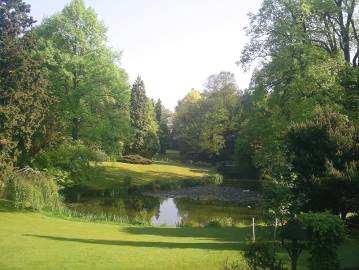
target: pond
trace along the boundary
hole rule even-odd
[[[79,213],[95,215],[100,215],[124,217],[131,221],[137,221],[146,224],[151,224],[155,226],[182,226],[187,225],[196,227],[205,225],[212,220],[217,219],[229,219],[236,224],[240,224],[249,225],[254,217],[258,220],[259,216],[259,211],[255,207],[239,205],[238,203],[218,201],[219,200],[205,201],[195,200],[184,198],[175,198],[171,197],[165,198],[159,198],[135,194],[137,195],[127,196],[124,198],[106,198],[87,200],[82,201],[78,203],[68,203],[69,207]]]

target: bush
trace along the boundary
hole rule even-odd
[[[264,242],[255,242],[247,245],[246,250],[245,248],[244,256],[249,267],[254,270],[264,269],[275,270],[284,270],[283,264],[281,260],[277,258],[274,247],[270,243]]]
[[[139,155],[126,155],[128,156],[124,156],[122,159],[123,162],[133,164],[139,164],[148,165],[153,163],[153,161],[149,159],[143,157]]]
[[[219,218],[212,218],[206,225],[206,227],[216,227],[220,228],[227,227],[232,227],[234,224],[234,222],[232,218],[230,217],[223,217]]]
[[[82,182],[88,181],[88,178],[93,176],[93,168],[91,168],[90,163],[92,161],[96,161],[96,151],[91,149],[86,146],[80,141],[72,141],[70,142],[66,142],[60,145],[56,148],[43,153],[37,156],[34,162],[34,166],[37,168],[50,171],[51,173],[56,171],[55,175],[61,174],[61,171],[68,173],[67,177],[59,177],[63,179],[58,183],[64,187],[70,187]]]
[[[327,213],[306,213],[299,216],[305,225],[307,230],[309,239],[308,243],[308,247],[310,255],[309,262],[309,269],[316,270],[332,270],[339,269],[339,262],[337,252],[338,248],[342,243],[345,237],[345,227],[343,221],[337,216]]]
[[[217,173],[213,174],[207,175],[203,177],[202,182],[206,185],[221,185],[223,182],[223,176],[220,174]]]
[[[29,168],[26,168],[18,171],[9,171],[4,175],[5,185],[5,197],[13,202],[15,207],[18,209],[30,209],[35,211],[44,210],[49,210],[53,211],[62,209],[62,203],[58,191],[58,187],[52,176]]]

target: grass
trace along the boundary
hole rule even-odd
[[[0,269],[5,270],[27,269],[32,270],[50,269],[54,270],[61,269],[154,269],[158,270],[165,269],[222,269],[227,258],[233,259],[238,258],[242,260],[241,254],[246,240],[250,235],[251,228],[247,227],[235,228],[194,228],[142,227],[74,221],[45,216],[39,213],[15,212],[10,207],[0,203]],[[354,267],[359,265],[359,238],[355,237],[348,241],[340,250],[340,255],[345,267]],[[257,231],[257,238],[265,233],[264,227],[259,227]],[[301,260],[299,269],[304,269],[305,260]]]
[[[30,213],[0,212],[0,270],[29,269],[136,269],[220,269],[227,257],[236,257],[242,244],[237,242],[244,234],[237,229],[210,229],[143,227],[124,226],[78,222],[46,217],[40,214]]]
[[[138,186],[143,186],[151,184],[155,181],[161,182],[175,182],[179,181],[184,182],[197,181],[210,172],[206,169],[186,166],[174,163],[158,162],[148,165],[132,164],[117,162],[104,162],[96,164],[102,169],[85,185],[87,185],[92,188],[110,188],[116,185],[120,185],[124,184],[125,179],[130,177],[132,180],[132,184]]]

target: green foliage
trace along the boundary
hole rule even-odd
[[[128,152],[133,154],[137,154],[151,158],[157,153],[159,149],[158,130],[158,125],[156,119],[155,111],[153,102],[146,97],[145,88],[143,80],[139,77],[138,77],[132,87],[131,93],[130,116],[131,122],[131,126],[133,130],[133,140],[129,148]]]
[[[174,123],[174,139],[180,151],[182,156],[188,156],[192,153],[200,153],[201,151],[200,147],[198,143],[200,141],[201,119],[201,114],[200,107],[201,101],[203,97],[199,91],[192,89],[178,104],[176,108]]]
[[[42,133],[44,124],[48,110],[48,106],[52,104],[53,100],[47,92],[47,84],[46,75],[42,67],[43,62],[36,49],[36,40],[31,31],[34,21],[30,14],[30,7],[21,0],[0,1],[0,161],[13,163],[16,165],[24,166],[29,162],[31,155],[39,151],[44,146],[37,142]]]
[[[45,210],[55,211],[62,209],[62,203],[58,191],[58,187],[52,175],[39,172],[27,167],[18,171],[9,171],[4,175],[5,187],[5,197],[13,202],[15,207],[18,209],[30,209],[34,211]]]
[[[80,139],[87,145],[97,145],[108,154],[119,157],[121,156],[123,146],[129,139],[130,132],[128,111],[129,93],[127,74],[118,66],[119,54],[112,51],[106,44],[106,28],[98,19],[94,10],[85,6],[82,0],[73,0],[60,12],[46,19],[37,27],[35,32],[38,39],[38,46],[46,61],[47,73],[51,82],[49,90],[52,96],[56,97],[57,102],[51,108],[54,125],[51,132],[57,133],[66,138],[70,133],[74,140]]]
[[[295,217],[289,220],[281,229],[281,234],[282,240],[291,260],[291,270],[297,270],[297,263],[301,254],[303,250],[304,244],[308,237],[306,229],[304,223],[299,219]]]
[[[247,245],[244,254],[247,263],[250,269],[257,270],[263,269],[276,270],[282,270],[284,269],[282,261],[278,259],[274,248],[272,244],[267,242],[255,242]]]
[[[347,162],[353,160],[355,154],[354,151],[356,131],[354,126],[345,115],[338,113],[320,109],[316,113],[313,120],[311,120],[291,126],[286,136],[286,140],[288,149],[294,169],[304,177],[309,179],[313,176],[318,177],[324,176],[327,172],[327,162],[337,170],[342,170]]]
[[[357,32],[358,28],[357,23],[357,15],[355,12],[356,5],[355,0],[343,1],[330,1],[312,0],[304,3],[295,1],[291,1],[269,0],[264,2],[257,13],[250,16],[251,26],[248,31],[251,41],[243,50],[240,62],[244,65],[248,64],[258,58],[265,58],[287,48],[296,48],[299,55],[304,46],[308,45],[319,48],[329,54],[336,54],[341,52],[341,56],[349,64],[358,65],[358,53],[350,54],[357,50],[358,35],[351,35],[351,32]]]
[[[338,248],[343,242],[345,237],[345,227],[343,221],[339,217],[326,213],[304,213],[300,217],[307,229],[309,238],[308,247],[310,255],[309,262],[309,269],[324,270],[339,269]]]
[[[226,160],[230,159],[234,151],[233,146],[234,139],[233,139],[236,126],[236,122],[235,120],[238,103],[239,91],[233,74],[229,72],[219,72],[221,73],[210,76],[207,81],[202,106],[202,125],[200,143],[202,149],[212,155],[221,155],[221,159]]]
[[[162,104],[161,100],[159,99],[155,105],[155,109],[156,119],[159,129],[158,130],[159,144],[160,150],[159,148],[159,153],[162,155],[166,154],[167,149],[171,146],[171,142],[172,140],[169,128],[169,122],[172,115],[172,113],[165,108]]]
[[[284,225],[286,221],[296,213],[296,209],[295,204],[296,199],[291,188],[283,181],[277,183],[270,181],[271,182],[266,181],[266,184],[264,188],[262,205],[264,210],[264,215],[268,221],[269,224],[273,224],[276,218],[278,218],[281,224]]]
[[[79,184],[88,180],[92,177],[91,173],[95,169],[91,167],[90,162],[95,160],[97,156],[97,152],[89,148],[79,141],[70,141],[62,144],[37,156],[34,162],[35,166],[42,169],[48,169],[50,172],[55,173],[56,177],[59,181],[58,184],[64,187],[68,187]]]
[[[221,174],[217,173],[213,174],[211,174],[207,175],[202,178],[202,183],[206,185],[221,185],[223,182],[223,176]]]
[[[341,37],[334,27],[340,21],[333,21],[332,28],[323,27],[341,13],[346,14],[354,7],[348,3],[348,7],[342,6],[343,1],[338,2],[338,7],[333,7],[334,1],[311,1],[307,2],[270,0],[263,2],[261,7],[257,13],[250,16],[250,25],[248,29],[248,34],[251,40],[242,52],[241,63],[246,66],[256,60],[262,64],[254,74],[253,79],[247,92],[243,97],[241,109],[238,117],[239,121],[239,135],[237,141],[237,158],[241,167],[244,162],[244,171],[256,167],[266,174],[272,174],[287,165],[283,143],[285,134],[289,125],[302,122],[312,118],[318,105],[331,107],[333,111],[342,111],[347,104],[347,87],[343,82],[343,74],[348,69],[340,54],[337,46],[340,42]],[[332,18],[327,18],[325,14],[332,14]],[[334,40],[327,40],[330,35]],[[351,82],[356,80],[351,80],[352,76],[348,76]]]
[[[175,115],[174,128],[175,139],[183,156],[188,157],[192,156],[196,159],[215,159],[226,160],[230,159],[234,152],[235,123],[236,112],[239,100],[238,89],[233,74],[228,72],[219,72],[221,73],[210,76],[207,81],[204,93],[202,94],[192,89],[190,93],[181,101],[178,104]]]
[[[152,164],[153,162],[152,160],[145,158],[139,155],[126,155],[128,156],[124,156],[122,159],[123,162],[133,164],[141,164],[145,165]]]
[[[345,218],[347,212],[358,209],[356,202],[359,190],[358,179],[358,165],[356,160],[358,155],[358,148],[357,127],[345,115],[320,108],[316,113],[313,119],[299,124],[295,124],[291,126],[286,136],[286,143],[288,151],[289,160],[293,167],[293,171],[299,175],[296,186],[309,197],[310,209],[319,210],[330,209],[337,213],[342,213]],[[330,202],[324,198],[332,194]]]

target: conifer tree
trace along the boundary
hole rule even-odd
[[[35,50],[35,40],[30,30],[35,21],[30,15],[30,6],[26,4],[21,0],[0,0],[0,158],[2,162],[9,162],[14,163],[20,166],[27,164],[34,151],[36,138],[42,132],[43,122],[47,113],[47,108],[51,101],[46,90],[46,81],[44,78],[41,67],[42,62]]]
[[[132,87],[131,93],[130,110],[130,114],[131,126],[133,130],[134,134],[133,138],[133,142],[130,148],[130,152],[136,154],[141,154],[144,152],[145,144],[148,128],[147,120],[148,102],[145,91],[144,81],[138,76]]]

